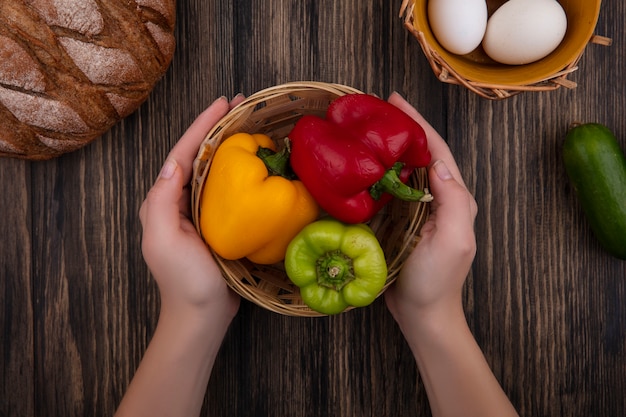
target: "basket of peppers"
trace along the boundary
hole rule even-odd
[[[291,316],[323,316],[336,314],[371,304],[396,278],[404,261],[417,243],[420,229],[428,216],[428,203],[432,198],[427,189],[426,167],[430,161],[425,132],[418,123],[386,101],[344,85],[315,82],[294,82],[265,89],[250,96],[226,115],[207,135],[194,162],[192,186],[192,217],[197,230],[213,254],[229,286],[242,297],[268,310]]]

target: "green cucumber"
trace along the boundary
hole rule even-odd
[[[596,123],[577,124],[568,131],[563,148],[563,158],[567,174],[578,198],[592,231],[604,249],[617,258],[626,260],[626,159],[612,131],[602,124]]]

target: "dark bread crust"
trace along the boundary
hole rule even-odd
[[[12,1],[0,0],[0,151],[0,155],[33,160],[49,159],[80,148],[100,136],[120,120],[135,111],[146,99],[171,62],[174,51],[175,0],[27,0]]]

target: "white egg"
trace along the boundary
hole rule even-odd
[[[521,65],[536,61],[545,57],[555,50],[562,41],[565,35],[567,27],[567,17],[561,5],[555,0],[509,0],[494,12],[488,21],[486,32],[483,41],[483,47],[487,55],[497,62],[510,65]]]
[[[462,55],[471,52],[479,46],[485,33],[487,22],[487,6],[485,0],[428,0],[428,14],[429,24],[438,42],[447,50],[452,53]]]

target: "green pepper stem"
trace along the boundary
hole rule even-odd
[[[285,147],[280,152],[276,152],[271,149],[260,146],[255,155],[260,158],[264,163],[268,171],[268,175],[273,176],[280,176],[291,180],[296,178],[296,177],[290,166],[289,161],[291,152],[290,148],[289,141],[285,139]]]
[[[335,250],[326,253],[319,258],[316,263],[318,285],[338,291],[340,291],[347,284],[355,279],[355,275],[353,267],[352,259],[339,250]]]
[[[370,188],[370,194],[375,201],[379,200],[384,192],[388,193],[395,197],[405,201],[414,201],[429,202],[433,200],[432,195],[427,190],[425,191],[415,189],[405,184],[400,180],[399,175],[405,163],[400,162],[396,162],[391,169],[387,170],[382,178]]]

